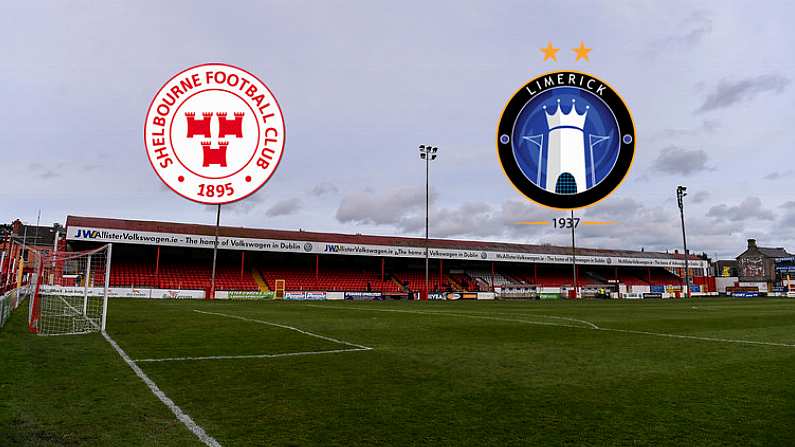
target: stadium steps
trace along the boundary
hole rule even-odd
[[[401,290],[405,292],[409,292],[408,288],[403,285],[394,275],[391,275],[391,281],[393,281],[400,289]]]
[[[491,286],[489,282],[488,282],[484,279],[480,277],[474,277],[474,279],[478,287],[478,290],[483,291],[487,290],[491,290]]]
[[[590,271],[585,271],[586,276],[587,276],[596,281],[600,284],[609,284],[609,281],[604,277],[600,275]]]
[[[264,280],[261,274],[257,269],[253,269],[252,271],[252,275],[254,280],[257,284],[260,291],[263,292],[269,292],[270,290],[267,284]]]
[[[461,291],[465,291],[465,288],[455,280],[452,276],[448,275],[445,275],[446,280],[448,281],[455,291],[459,292]]]

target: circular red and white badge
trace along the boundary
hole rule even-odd
[[[156,173],[167,186],[183,197],[203,204],[225,204],[240,200],[256,192],[274,173],[284,152],[285,128],[283,114],[275,97],[264,83],[246,70],[230,65],[214,63],[195,66],[180,72],[164,84],[155,96],[148,110],[144,127],[144,136],[147,155]]]

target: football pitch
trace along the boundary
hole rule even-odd
[[[224,445],[700,445],[795,445],[795,299],[711,299],[660,301],[422,302],[229,302],[112,300],[108,306],[108,335],[127,356],[129,364],[101,334],[43,337],[26,333],[26,311],[20,308],[0,332],[0,445],[202,445],[198,431],[206,442]]]

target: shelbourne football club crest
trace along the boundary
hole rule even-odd
[[[508,102],[503,112],[498,126],[497,141],[498,157],[505,173],[516,189],[529,199],[545,206],[562,209],[573,209],[588,206],[604,198],[617,188],[628,172],[634,156],[635,130],[630,111],[616,91],[606,83],[591,75],[572,71],[562,71],[544,74],[526,83]]]
[[[179,73],[166,82],[156,94],[147,113],[144,129],[145,146],[150,163],[161,180],[177,194],[194,201],[207,204],[224,204],[242,199],[256,192],[272,176],[284,152],[285,126],[283,115],[276,99],[267,86],[257,77],[243,69],[229,65],[216,63],[191,67]]]

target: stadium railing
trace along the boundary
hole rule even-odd
[[[12,312],[17,309],[24,299],[26,295],[22,292],[22,288],[18,289],[11,289],[0,295],[0,328],[3,327],[10,317]]]

